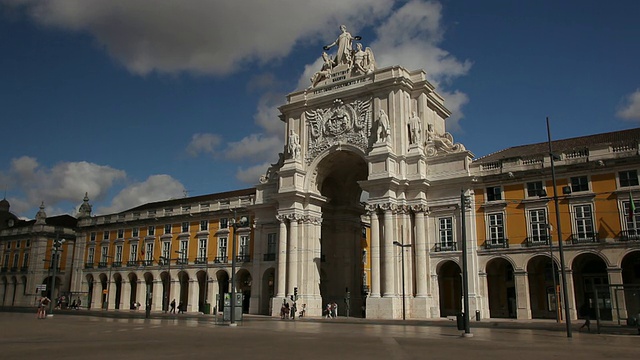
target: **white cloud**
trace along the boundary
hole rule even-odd
[[[42,167],[35,158],[24,156],[12,160],[9,171],[3,177],[9,179],[13,187],[12,192],[21,192],[25,194],[25,200],[12,202],[12,211],[25,211],[31,208],[39,206],[43,200],[48,208],[53,208],[62,203],[67,202],[78,203],[84,196],[85,192],[90,194],[93,199],[99,199],[105,197],[112,186],[118,181],[124,180],[127,176],[124,171],[88,162],[61,162],[50,168]]]
[[[446,121],[446,125],[447,131],[452,132],[456,132],[461,131],[461,127],[459,124],[460,119],[464,118],[464,114],[462,110],[463,106],[467,104],[469,100],[468,96],[464,93],[457,90],[453,92],[441,91],[440,93],[445,99],[445,106],[453,113]]]
[[[616,114],[616,116],[625,120],[632,121],[640,121],[640,89],[639,89],[625,97],[623,104],[619,108]]]
[[[187,153],[192,156],[196,156],[200,154],[214,154],[217,147],[222,143],[222,137],[216,134],[204,133],[198,133],[193,135],[191,140],[186,149]]]
[[[263,164],[256,165],[246,168],[239,168],[236,173],[236,178],[241,181],[247,184],[253,185],[257,184],[261,176],[265,174],[270,165],[268,162]]]
[[[261,134],[253,134],[246,137],[237,142],[230,142],[224,156],[231,160],[250,159],[254,161],[264,161],[269,159],[282,150],[283,146],[283,142],[280,138],[273,136],[264,136]]]
[[[179,2],[167,1],[121,0],[57,0],[41,1],[35,0],[5,1],[5,5],[23,5],[34,20],[43,25],[90,33],[106,51],[133,73],[144,74],[154,71],[169,73],[187,72],[223,75],[231,73],[250,62],[264,63],[287,56],[295,44],[302,39],[320,38],[327,26],[337,27],[339,21],[353,26],[374,20],[388,13],[393,0],[328,0],[324,1],[308,0],[255,1],[244,0],[232,1],[184,0]]]
[[[121,191],[113,198],[112,203],[108,206],[99,208],[94,212],[97,214],[106,214],[120,212],[146,203],[166,200],[184,197],[185,189],[184,185],[177,180],[168,175],[151,175],[143,182],[135,183],[130,185]]]

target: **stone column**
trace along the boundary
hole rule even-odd
[[[152,310],[162,310],[162,304],[164,295],[163,288],[161,280],[153,280],[151,284],[152,290]],[[146,294],[146,282],[144,282],[145,290]],[[168,299],[169,303],[172,299]]]
[[[425,231],[425,208],[423,205],[413,206],[415,216],[416,232],[415,254],[416,262],[416,295],[419,297],[426,297],[428,294],[428,288],[427,283],[428,279],[427,275],[428,263],[428,258]]]
[[[395,278],[394,250],[393,242],[394,240],[393,212],[391,204],[385,204],[384,213],[384,238],[380,243],[385,245],[383,246],[384,256],[384,261],[383,296],[386,297],[391,297],[395,296]]]
[[[187,311],[192,312],[199,312],[199,289],[200,285],[196,276],[196,278],[188,280],[188,284],[189,288],[188,291],[188,298],[186,306],[187,306]]]
[[[622,319],[627,318],[627,311],[624,291],[616,291],[616,289],[612,287],[610,289],[612,293],[611,295],[612,309],[612,319],[616,322],[619,318]],[[622,268],[607,268],[608,280],[609,284],[623,284],[622,272]]]
[[[514,278],[516,290],[516,297],[517,319],[531,319],[531,314],[530,301],[528,281],[527,272],[523,270],[514,270]]]
[[[127,279],[123,278],[121,282],[121,288],[120,305],[120,309],[125,310],[131,309],[130,308],[132,304],[131,297],[131,283],[127,277]]]
[[[381,264],[380,259],[380,235],[379,222],[377,214],[377,205],[370,205],[369,210],[370,214],[371,232],[371,268],[371,282],[370,297],[380,297],[380,268]]]
[[[298,270],[299,260],[298,262],[299,255],[298,253],[299,249],[298,226],[298,217],[294,214],[290,219],[290,226],[288,268],[288,278],[287,295],[293,294],[293,289],[298,286]]]
[[[573,278],[571,269],[565,270],[567,285],[566,283],[567,289],[567,295],[568,299],[563,300],[568,302],[569,306],[569,310],[571,319],[576,320],[577,318],[577,313],[576,309],[577,309],[575,301],[575,291]],[[559,284],[561,287],[561,297],[562,295],[562,280],[561,276]],[[564,304],[562,304],[562,309],[563,317],[564,319]]]
[[[276,293],[276,297],[281,298],[286,297],[286,277],[287,255],[287,233],[286,218],[280,214],[277,218],[280,222],[279,231],[278,254],[277,265],[277,274]]]

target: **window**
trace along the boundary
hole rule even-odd
[[[453,249],[453,232],[452,217],[448,217],[444,218],[439,218],[439,237],[440,247],[443,249]]]
[[[243,261],[248,261],[250,248],[249,243],[250,245],[250,239],[248,235],[242,235],[244,236],[240,236],[240,241],[239,256],[242,260]]]
[[[501,190],[500,186],[495,186],[493,187],[488,187],[486,188],[487,196],[487,201],[495,201],[500,200],[502,199],[501,194]]]
[[[171,234],[171,224],[165,224],[164,227],[164,234]]]
[[[488,215],[489,238],[491,245],[504,244],[504,221],[502,213],[494,213]]]
[[[171,243],[167,241],[162,243],[162,257],[166,258],[164,259],[169,259],[170,257],[170,247]]]
[[[200,231],[207,231],[208,229],[208,220],[201,220],[200,223]]]
[[[571,184],[571,191],[574,192],[580,192],[589,191],[589,185],[587,176],[582,176],[578,177],[572,177],[570,178]]]
[[[155,226],[152,225],[148,227],[148,236],[154,236],[155,234]]]
[[[581,239],[589,239],[594,236],[594,232],[592,214],[592,209],[590,204],[586,204],[584,205],[577,205],[573,208],[575,215],[575,228],[576,234],[574,234],[574,238]]]
[[[207,255],[207,239],[205,238],[201,238],[203,239],[199,239],[198,256],[199,260],[203,262],[206,261]]]
[[[637,186],[639,185],[637,170],[630,170],[628,171],[623,171],[619,172],[619,175],[620,187],[624,187]]]
[[[9,249],[11,249],[11,242],[7,242],[6,247],[7,251]]]
[[[103,234],[103,239],[105,240],[109,240],[109,231],[104,231]]]
[[[117,245],[116,248],[115,258],[115,262],[121,263],[122,261],[122,256],[123,246],[121,245]]]
[[[90,235],[90,240],[91,242],[95,242],[96,240],[96,236],[97,236],[96,232],[91,232]]]
[[[544,189],[543,184],[540,180],[536,182],[531,182],[527,183],[527,196],[529,197],[533,197],[537,196],[538,197],[546,196],[546,192]]]
[[[153,259],[153,252],[154,244],[152,243],[147,243],[145,244],[146,250],[144,254],[144,258],[148,265],[150,265]]]
[[[542,243],[546,245],[548,236],[547,234],[547,230],[546,209],[537,209],[529,211],[530,221],[529,227],[530,233],[530,242],[534,244]]]
[[[21,241],[17,241],[16,244],[16,249],[20,248]]]
[[[4,257],[3,267],[5,267],[5,268],[9,266],[9,262],[10,254],[8,253],[6,253]]]
[[[138,227],[134,227],[132,230],[132,237],[139,237],[139,229]]]
[[[227,242],[228,242],[226,237],[222,237],[218,239],[218,249],[217,253],[218,257],[221,261],[226,261],[227,257]]]
[[[91,247],[88,250],[87,262],[92,264],[94,261],[95,252],[95,248]]]
[[[27,268],[29,264],[28,265],[29,257],[29,253],[27,252],[26,251],[23,255],[22,269],[23,268]]]
[[[267,242],[267,254],[274,254],[276,253],[277,245],[277,233],[269,233],[267,237],[268,237]]]
[[[138,249],[138,245],[136,244],[132,244],[130,250],[131,250],[130,254],[130,258],[129,261],[131,262],[135,262],[137,261]]]
[[[107,261],[108,251],[108,247],[102,247],[101,250],[101,262],[106,263]]]
[[[228,228],[228,219],[226,218],[221,218],[220,221],[220,229],[224,229]]]
[[[19,257],[19,253],[15,252],[17,253],[14,253],[13,263],[13,267],[16,268],[18,267]]]
[[[26,247],[29,248],[30,246],[30,239],[27,239],[26,242]]]
[[[624,214],[623,214],[628,232],[628,235],[636,239],[640,238],[640,225],[640,206],[636,205],[640,202],[636,199],[634,199],[634,205],[635,210],[633,216],[630,216],[630,208],[629,210],[630,205],[629,201],[624,202],[623,205]]]
[[[120,239],[124,238],[124,229],[118,229],[117,232],[117,238]]]
[[[189,222],[182,222],[181,227],[181,232],[184,233],[188,233],[189,231]]]
[[[179,261],[183,263],[185,263],[187,262],[188,254],[188,240],[181,240],[180,243],[180,249],[178,254],[179,256]]]

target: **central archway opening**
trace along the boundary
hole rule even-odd
[[[320,193],[328,200],[322,207],[321,249],[322,253],[320,272],[320,288],[323,304],[334,303],[338,305],[338,315],[360,316],[363,303],[362,291],[363,287],[363,256],[364,244],[361,236],[363,223],[361,217],[365,212],[364,205],[361,201],[362,191],[357,181],[367,180],[367,163],[358,155],[348,151],[337,151],[323,160],[319,165],[319,173],[325,175],[318,181]]]

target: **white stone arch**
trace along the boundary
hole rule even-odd
[[[328,166],[321,166],[324,160],[336,155],[339,152],[344,151],[358,155],[366,164],[366,153],[358,147],[354,145],[346,143],[338,143],[326,149],[315,158],[313,160],[307,167],[307,173],[310,174],[305,177],[304,190],[308,193],[317,195],[321,195],[321,184],[319,184],[319,179],[323,180],[328,175],[320,172],[322,170],[332,168]]]
[[[584,249],[569,253],[571,254],[567,257],[567,250],[564,251],[565,259],[565,265],[570,271],[574,271],[575,261],[583,255],[592,255],[596,256],[602,260],[605,264],[607,268],[615,266],[616,264],[612,262],[609,256],[602,252],[595,249]],[[554,257],[557,255],[554,251]]]

